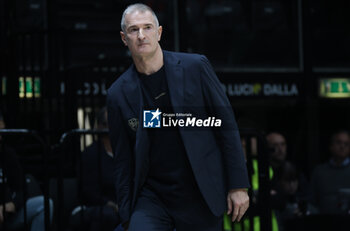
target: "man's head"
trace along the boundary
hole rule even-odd
[[[344,130],[345,131],[339,131],[335,133],[331,136],[331,140],[329,148],[331,154],[333,158],[334,158],[341,161],[348,157],[350,153],[350,136],[349,132]]]
[[[120,32],[122,41],[129,49],[133,57],[143,57],[152,56],[160,46],[158,42],[160,41],[161,36],[162,32],[162,28],[159,24],[158,20],[153,10],[149,7],[143,4],[138,3],[128,6],[123,13],[121,23],[121,27],[122,31]]]
[[[267,134],[266,138],[268,146],[271,151],[270,152],[270,157],[272,161],[278,162],[282,162],[286,160],[287,154],[287,146],[286,141],[283,135],[279,133],[275,132],[274,132]]]

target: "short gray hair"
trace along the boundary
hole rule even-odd
[[[129,5],[124,11],[122,15],[121,24],[121,28],[124,33],[126,28],[125,22],[125,18],[126,14],[132,13],[138,11],[143,13],[148,11],[152,13],[157,28],[158,26],[159,28],[159,22],[157,17],[154,11],[148,6],[144,4],[140,3],[136,3],[136,4]]]

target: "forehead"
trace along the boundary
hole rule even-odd
[[[268,142],[271,143],[285,143],[285,139],[282,135],[275,133],[270,134],[267,138]]]
[[[155,25],[155,20],[151,12],[149,11],[142,12],[140,11],[135,11],[125,15],[125,23],[127,28],[129,27],[143,25],[150,24]]]
[[[350,140],[350,138],[348,134],[346,133],[337,133],[339,134],[335,134],[333,138],[333,141],[343,141],[345,142]]]

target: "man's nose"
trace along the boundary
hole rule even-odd
[[[142,40],[146,37],[143,35],[143,30],[141,29],[139,29],[138,33],[138,37],[141,41]]]

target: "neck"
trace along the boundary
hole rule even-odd
[[[153,54],[150,55],[145,57],[140,57],[142,56],[137,57],[133,56],[133,60],[136,68],[138,72],[144,74],[149,75],[154,73],[158,71],[163,65],[164,64],[163,59],[163,53],[161,48],[159,44],[156,50]]]

